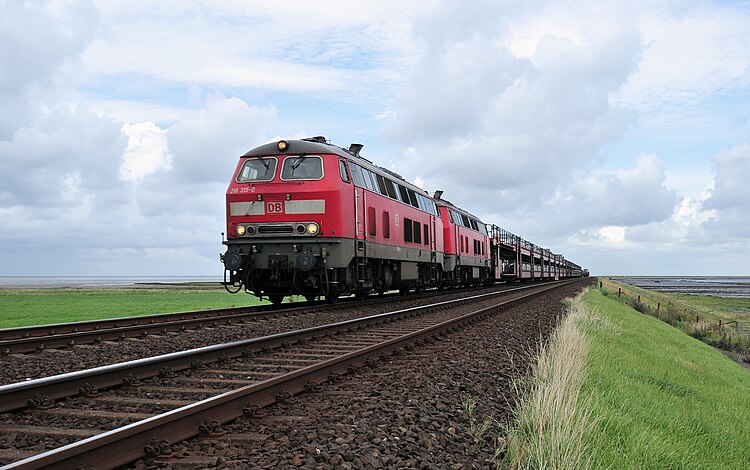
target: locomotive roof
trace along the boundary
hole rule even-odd
[[[396,178],[413,189],[428,197],[429,193],[425,190],[407,181],[400,175],[386,168],[377,165],[365,158],[359,155],[359,150],[363,147],[359,144],[351,144],[355,150],[345,149],[329,143],[323,135],[299,140],[285,140],[287,147],[282,151],[279,150],[277,141],[270,142],[252,149],[242,155],[242,157],[263,156],[267,156],[285,154],[318,154],[322,153],[333,154],[350,159],[354,159],[360,165],[376,169]]]
[[[278,141],[274,141],[254,148],[245,153],[242,157],[258,156],[277,155],[281,153],[287,154],[304,154],[333,153],[345,157],[350,158],[357,155],[339,147],[328,143],[323,137],[313,137],[313,138],[298,140],[286,140],[287,146],[283,152],[280,152],[277,146]]]
[[[460,208],[449,201],[441,198],[441,196],[436,194],[433,198],[438,206],[445,206],[451,209],[470,217],[475,219],[480,222],[484,224],[484,223],[480,218],[465,210]]]

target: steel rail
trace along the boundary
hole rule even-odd
[[[100,434],[8,465],[6,469],[66,468],[82,467],[113,468],[140,458],[148,451],[153,458],[168,450],[170,444],[198,435],[202,431],[214,427],[214,423],[223,424],[244,415],[252,415],[258,407],[264,407],[310,388],[315,388],[319,383],[367,364],[373,359],[379,358],[400,348],[454,329],[470,322],[475,322],[487,316],[529,300],[576,280],[544,287],[521,297],[513,299],[448,320],[411,333],[248,386],[213,397]],[[341,322],[336,325],[362,323],[364,319],[348,322]],[[432,306],[445,306],[459,302],[455,300]],[[416,307],[405,311],[416,311],[427,307]],[[373,316],[384,318],[386,314]]]
[[[355,299],[342,299],[342,303],[330,304],[320,301],[312,303],[308,302],[295,302],[284,308],[274,305],[265,305],[160,314],[33,326],[4,329],[0,329],[0,355],[28,353],[50,348],[58,348],[138,337],[176,332],[207,326],[216,326],[220,324],[230,324],[236,321],[259,320],[277,316],[287,316],[346,308]],[[400,294],[387,294],[369,302],[387,302]]]
[[[200,362],[206,364],[228,357],[235,357],[268,348],[276,348],[287,343],[318,334],[323,334],[346,327],[354,327],[367,324],[391,317],[428,310],[432,308],[525,290],[537,286],[526,286],[482,294],[389,312],[382,313],[365,317],[239,341],[203,347],[84,370],[0,386],[0,413],[29,406],[30,397],[36,397],[37,402],[50,403],[55,400],[71,396],[79,395],[82,391],[102,389],[127,383],[137,382],[160,374],[188,369]]]

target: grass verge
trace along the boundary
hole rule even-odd
[[[571,316],[562,323],[561,328],[573,327],[578,334],[555,335],[539,362],[550,361],[558,365],[538,365],[535,372],[546,371],[547,378],[533,377],[517,413],[516,421],[509,432],[505,463],[513,468],[605,468],[620,469],[643,468],[747,468],[750,461],[750,406],[750,373],[709,346],[654,318],[641,314],[593,288],[571,304]],[[582,342],[590,346],[582,365],[575,365],[575,374],[567,370],[571,359],[561,352],[571,350],[554,342]],[[575,455],[563,456],[569,450],[575,450]]]
[[[589,401],[580,394],[585,375],[586,363],[590,342],[585,338],[579,325],[585,318],[582,302],[578,298],[569,304],[568,313],[551,337],[548,343],[540,352],[529,378],[517,385],[523,401],[515,416],[515,425],[508,431],[506,449],[506,462],[511,468],[574,469],[588,468],[589,464],[586,451],[587,437],[594,423],[589,410]]]
[[[19,289],[0,289],[0,328],[5,328],[45,324],[124,317],[162,313],[192,311],[197,310],[252,305],[259,303],[256,298],[245,294],[232,295],[222,290],[191,289],[183,287],[179,288],[91,288]]]

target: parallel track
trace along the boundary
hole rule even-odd
[[[154,335],[158,335],[226,324],[263,320],[275,317],[299,315],[350,308],[353,299],[342,299],[340,303],[331,305],[324,302],[297,302],[281,306],[266,305],[140,316],[15,328],[0,329],[0,355],[33,353],[45,349],[52,349]],[[391,302],[396,298],[400,298],[399,294],[389,294],[368,299],[368,305]],[[411,298],[428,297],[433,296],[434,292],[411,296]]]
[[[8,432],[30,435],[74,435],[89,438],[12,464],[6,468],[67,468],[78,466],[114,467],[142,457],[156,458],[169,451],[169,444],[200,434],[221,434],[221,424],[246,414],[251,416],[261,408],[329,380],[403,347],[430,338],[568,283],[520,288],[493,294],[486,294],[261,338],[194,350],[0,387],[0,410],[22,409],[15,414],[20,425]],[[71,424],[77,414],[82,421],[92,417],[110,422],[128,423],[103,432],[76,424],[77,429],[47,430],[54,423]],[[518,296],[513,299],[478,309],[469,305],[479,302],[484,303],[497,296]],[[89,397],[68,399],[55,408],[53,400],[81,394]],[[200,400],[190,404],[185,397],[192,394]],[[101,388],[116,387],[102,396]],[[96,407],[106,406],[106,411],[90,411]],[[29,398],[37,408],[28,408]],[[165,408],[177,408],[159,414]],[[23,457],[23,452],[17,452],[15,457]],[[117,388],[124,380],[127,386]],[[163,379],[154,378],[160,372]]]

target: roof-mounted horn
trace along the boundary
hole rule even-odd
[[[323,136],[313,136],[315,137],[311,137],[302,139],[302,140],[312,142],[322,143],[325,144],[327,143],[327,139]]]
[[[435,198],[433,199],[441,199],[441,197],[444,191],[442,190],[436,190],[433,197]]]

